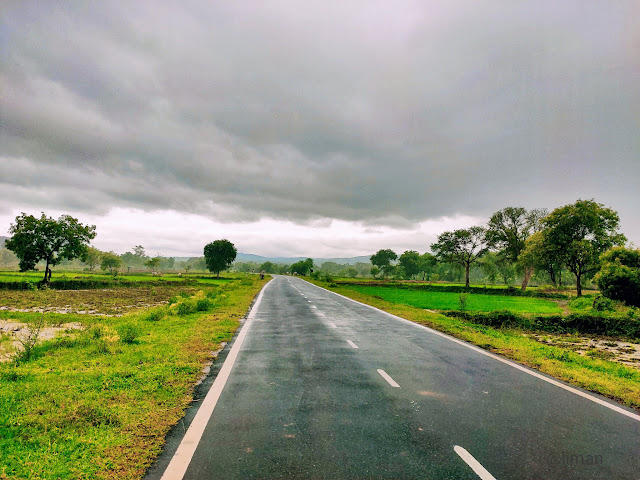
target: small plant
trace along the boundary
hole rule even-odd
[[[140,330],[136,325],[128,323],[129,324],[124,324],[116,328],[121,341],[127,344],[131,344],[135,343],[140,334]]]
[[[177,297],[173,296],[168,299],[169,306],[170,305],[172,305],[178,303],[178,301]]]
[[[594,298],[592,306],[593,309],[600,312],[607,311],[612,311],[616,308],[614,302],[610,299],[600,295],[599,295]]]
[[[16,339],[20,343],[22,350],[17,354],[16,359],[17,362],[25,362],[30,360],[33,356],[35,347],[39,338],[40,334],[46,325],[45,315],[43,314],[28,323],[27,332],[24,336],[16,335]]]
[[[192,302],[184,301],[177,304],[177,314],[180,315],[187,315],[193,313],[196,311],[195,304]]]
[[[104,331],[102,325],[98,324],[96,324],[91,327],[88,331],[89,334],[91,338],[95,339],[99,339],[104,335]]]
[[[146,321],[160,321],[166,316],[167,312],[165,308],[157,308],[149,311],[143,318]]]
[[[214,304],[213,303],[210,299],[206,298],[202,299],[198,299],[196,303],[195,308],[197,311],[208,311],[212,309]]]
[[[467,309],[467,307],[468,293],[461,293],[459,296],[459,310],[464,313]]]

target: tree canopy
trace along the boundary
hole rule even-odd
[[[640,307],[640,250],[621,247],[615,247],[603,254],[600,259],[602,263],[601,270],[595,275],[595,281],[603,295],[614,300],[619,300],[636,307]]]
[[[204,248],[204,257],[206,264],[208,270],[217,274],[218,278],[220,272],[229,268],[235,259],[237,254],[237,251],[233,243],[226,239],[219,240],[216,240],[208,244]]]
[[[626,237],[618,232],[619,224],[619,218],[617,212],[598,203],[593,200],[578,200],[576,203],[557,208],[542,221],[545,231],[545,238],[551,248],[559,253],[561,260],[576,277],[578,297],[582,295],[582,281],[584,276],[596,272],[600,267],[600,255],[612,247],[625,244]]]
[[[465,284],[468,288],[469,282],[470,267],[474,263],[487,251],[487,247],[485,237],[485,229],[479,226],[475,226],[468,229],[460,229],[453,231],[447,231],[438,236],[437,242],[431,245],[431,249],[436,253],[437,258],[443,261],[460,265],[465,268]]]
[[[308,275],[313,268],[313,261],[310,257],[305,260],[298,261],[291,265],[290,270],[291,273],[295,273],[299,275]]]
[[[55,266],[63,259],[83,258],[87,254],[89,241],[96,237],[94,225],[82,225],[77,219],[67,215],[63,215],[56,220],[42,213],[40,218],[22,213],[10,227],[9,231],[12,236],[5,243],[6,248],[14,252],[18,257],[21,271],[33,270],[39,261],[46,261],[45,272],[43,282],[48,283],[51,276],[50,266]]]
[[[374,266],[378,267],[385,277],[391,273],[394,267],[391,262],[396,260],[398,257],[396,253],[390,249],[381,249],[369,258],[371,262]]]

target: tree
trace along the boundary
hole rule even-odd
[[[530,236],[525,243],[525,247],[519,256],[518,263],[524,268],[538,269],[546,271],[555,286],[562,286],[562,263],[560,253],[548,241],[544,231],[539,231]]]
[[[307,258],[307,259],[303,261],[299,261],[290,266],[290,272],[305,276],[309,274],[309,273],[313,268],[313,261],[311,258]]]
[[[204,257],[207,269],[212,272],[216,273],[219,278],[219,272],[229,268],[235,259],[237,254],[237,251],[234,245],[226,239],[221,239],[208,244],[204,248]]]
[[[403,268],[405,276],[409,279],[420,273],[420,254],[416,251],[406,251],[401,255],[398,260],[399,265]]]
[[[437,263],[437,258],[429,252],[426,252],[420,256],[419,263],[419,273],[422,273],[422,280],[425,280],[426,276],[430,281],[431,277],[431,274],[433,270]]]
[[[20,271],[33,270],[39,261],[46,261],[43,283],[47,284],[51,277],[50,267],[59,264],[62,259],[84,258],[87,253],[89,241],[96,237],[94,225],[83,225],[76,219],[68,215],[63,215],[57,220],[46,216],[43,212],[39,219],[33,216],[22,213],[10,227],[9,232],[13,235],[5,243],[6,248],[12,251],[18,256]]]
[[[487,251],[487,247],[485,237],[485,229],[479,226],[475,226],[468,229],[461,229],[445,232],[438,236],[437,243],[431,244],[431,248],[436,254],[437,258],[443,261],[459,265],[465,269],[465,285],[469,288],[470,267]]]
[[[113,274],[116,269],[120,268],[122,261],[121,257],[111,251],[112,252],[106,252],[102,253],[101,258],[101,270],[109,270]]]
[[[103,252],[93,247],[88,247],[87,252],[83,261],[85,264],[89,266],[89,270],[92,271],[96,266],[100,264],[101,258]]]
[[[578,200],[576,203],[557,208],[541,222],[545,228],[545,237],[550,246],[558,252],[562,261],[575,276],[577,285],[577,295],[582,297],[582,281],[584,276],[596,272],[600,267],[600,255],[612,247],[625,245],[626,237],[618,232],[619,224],[619,218],[617,212],[598,203],[593,200]]]
[[[496,276],[499,276],[504,284],[509,284],[515,275],[516,271],[514,264],[501,253],[490,252],[486,252],[480,261],[480,265],[482,269],[492,283],[495,283]]]
[[[525,242],[530,235],[540,230],[541,226],[541,221],[547,214],[546,209],[536,209],[529,211],[521,207],[506,207],[492,215],[488,223],[486,233],[486,240],[489,247],[498,251],[502,260],[502,266],[506,268],[505,261],[515,264],[525,247]],[[523,268],[524,273],[521,288],[525,291],[534,270],[534,265],[528,265]]]
[[[390,263],[398,258],[397,254],[390,249],[381,249],[373,255],[370,258],[371,263],[378,268],[382,272],[384,277],[392,273],[394,266]]]
[[[159,255],[155,257],[151,258],[143,263],[152,270],[155,270],[160,264],[162,259]]]
[[[259,268],[260,271],[265,271],[263,272],[271,274],[277,272],[277,265],[269,261],[265,261]]]
[[[615,300],[619,300],[636,307],[640,307],[640,250],[621,247],[616,247],[602,254],[600,258],[602,265],[601,269],[596,275],[594,279],[602,294],[606,297]]]

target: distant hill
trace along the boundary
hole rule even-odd
[[[301,260],[304,260],[309,257],[267,257],[251,254],[247,254],[238,252],[236,259],[236,262],[250,262],[263,263],[267,261],[280,264],[291,264]],[[313,258],[315,264],[319,266],[326,262],[333,262],[344,265],[346,264],[353,265],[359,262],[366,263],[370,263],[370,256],[359,256],[355,257],[329,258]]]
[[[9,239],[9,237],[1,236],[0,237],[0,248],[4,248],[5,242],[5,241]]]

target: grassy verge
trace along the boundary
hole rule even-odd
[[[349,289],[371,296],[376,296],[393,303],[405,304],[421,308],[441,310],[456,310],[460,308],[460,293],[448,292],[425,291],[384,287],[380,286],[372,286],[352,285]],[[552,301],[538,298],[502,296],[473,293],[466,296],[466,307],[468,311],[487,312],[507,309],[514,312],[531,313],[562,313],[562,308]]]
[[[195,293],[176,290],[168,305],[137,310],[121,317],[71,314],[44,316],[54,323],[77,322],[83,324],[83,329],[63,332],[55,338],[36,345],[29,360],[0,363],[0,478],[61,479],[141,478],[161,449],[166,433],[182,416],[192,397],[193,387],[201,375],[202,364],[222,342],[230,340],[257,293],[264,284],[257,276],[242,275],[222,284],[202,284]],[[35,313],[11,312],[12,321],[33,322]]]
[[[529,337],[522,330],[509,328],[499,329],[483,325],[474,324],[457,318],[451,318],[410,305],[397,303],[375,296],[357,291],[353,287],[339,286],[331,286],[326,282],[317,281],[306,279],[317,285],[409,320],[422,324],[451,335],[575,385],[616,400],[628,406],[640,410],[640,370],[605,360],[582,356],[569,349],[543,344]]]

